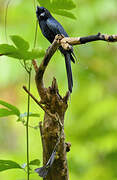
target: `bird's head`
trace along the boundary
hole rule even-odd
[[[52,16],[51,15],[50,13],[46,8],[37,6],[37,10],[36,11],[37,17],[39,20],[43,19],[47,20],[46,19]]]

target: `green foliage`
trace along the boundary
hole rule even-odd
[[[17,163],[13,161],[9,160],[0,160],[0,171],[3,171],[11,169],[17,169],[15,168],[19,169],[22,169],[22,167]]]
[[[74,0],[63,0],[65,1],[61,0],[57,1],[58,0],[52,0],[51,3],[53,8],[56,9],[60,9],[71,10],[75,8],[76,6],[74,2],[72,1]]]
[[[15,115],[14,111],[11,111],[7,109],[1,108],[0,109],[0,117],[3,117],[11,115]]]
[[[69,12],[68,12],[65,10],[60,10],[62,9],[56,10],[53,9],[52,12],[59,15],[64,16],[65,16],[72,19],[76,19],[76,18],[73,13]]]
[[[31,161],[30,161],[29,165],[38,166],[40,165],[40,160],[39,159],[35,159]]]
[[[5,108],[0,108],[0,117],[10,116],[9,115],[17,115],[19,117],[20,116],[20,112],[18,108],[4,101],[0,100],[0,105],[4,106]],[[7,108],[7,109],[6,109]]]
[[[16,48],[12,45],[4,44],[0,44],[0,53],[4,55],[13,54],[16,50]]]
[[[11,39],[18,49],[23,50],[28,50],[29,48],[29,43],[27,42],[22,38],[18,36],[14,35],[9,37],[11,37]]]
[[[63,16],[68,17],[74,19],[75,19],[75,15],[71,12],[67,11],[70,10],[71,10],[75,8],[76,6],[73,1],[74,0],[63,0],[65,1],[61,0],[57,1],[59,0],[51,0],[53,1],[49,0],[44,0],[46,1],[40,0],[36,0],[39,2],[40,6],[44,6],[45,7],[53,13]]]
[[[24,60],[30,60],[39,58],[43,56],[44,56],[45,52],[44,50],[37,48],[39,49],[33,49],[30,51],[28,51],[29,47],[29,43],[24,40],[24,39],[19,36],[13,35],[15,36],[11,36],[11,39],[15,45],[16,46],[5,44],[0,44],[0,54],[4,54],[3,55],[17,59]]]
[[[26,113],[21,113],[19,109],[15,106],[10,104],[7,102],[0,100],[0,105],[1,105],[6,108],[0,108],[0,117],[5,117],[11,115],[16,115],[18,117],[17,121],[23,121],[26,116],[27,118],[27,113],[25,112]],[[32,117],[40,117],[40,115],[36,113],[31,113],[30,111],[29,116]]]
[[[34,49],[34,47],[30,53],[29,51],[29,55],[30,59],[34,59],[43,57],[45,55],[45,51],[41,49],[37,48]]]

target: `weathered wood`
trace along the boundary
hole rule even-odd
[[[62,123],[64,126],[64,119],[65,113],[68,107],[67,102],[69,96],[70,95],[66,94],[66,97],[62,98],[59,93],[56,81],[56,80],[54,77],[52,84],[52,86],[47,89],[46,88],[47,99],[45,99],[45,96],[41,95],[41,100],[46,108],[51,114],[55,115],[55,118],[50,116],[46,113],[45,112],[43,124],[41,127],[41,132],[43,148],[43,165],[46,165],[47,161],[48,161],[57,142],[60,136],[61,132],[61,128],[60,123]],[[46,180],[55,180],[55,176],[56,178],[56,180],[68,180],[68,171],[66,155],[66,148],[67,146],[65,142],[65,135],[63,130],[62,133],[60,140],[60,143],[59,143],[57,148],[56,155],[54,162],[51,168],[50,167],[47,177],[43,179]],[[41,90],[42,92],[42,87]],[[66,98],[66,102],[65,100]]]
[[[59,46],[59,43],[62,37],[62,36],[57,35],[59,36],[56,36],[55,40],[52,44],[48,49],[44,58],[38,69],[39,70],[35,69],[36,75],[36,82],[37,88],[40,98],[40,102],[43,107],[45,113],[43,123],[40,124],[40,129],[42,141],[43,151],[43,167],[41,168],[41,174],[43,177],[43,172],[48,172],[47,176],[43,178],[45,179],[43,180],[68,180],[68,171],[66,154],[66,150],[67,146],[65,142],[64,125],[64,121],[65,113],[67,109],[68,105],[67,102],[69,98],[69,92],[66,93],[65,97],[62,98],[60,94],[59,93],[58,86],[55,78],[53,78],[52,84],[50,88],[45,88],[45,86],[43,80],[43,76],[47,66],[52,56],[55,52]],[[56,153],[54,161],[51,167],[47,169],[46,166],[47,163],[50,158],[53,151],[56,146]],[[37,172],[40,174],[39,172],[37,168]],[[35,65],[35,61],[33,64]]]

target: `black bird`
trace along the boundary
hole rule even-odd
[[[68,35],[60,23],[55,19],[54,18],[46,8],[37,6],[36,14],[39,22],[40,28],[42,32],[42,33],[50,43],[52,43],[54,39],[57,34],[62,34],[66,37],[68,37]],[[66,68],[67,72],[68,86],[70,93],[72,92],[73,83],[72,74],[71,66],[71,62],[72,60],[75,64],[74,56],[75,58],[75,56],[73,52],[73,48],[71,46],[71,50],[64,50],[60,45],[59,49],[64,56],[65,58]]]

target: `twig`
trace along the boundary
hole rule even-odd
[[[32,60],[32,62],[34,69],[36,73],[38,72],[38,68],[36,60]]]
[[[98,33],[99,34],[83,37],[65,37],[61,39],[60,43],[63,48],[69,50],[71,46],[69,45],[78,45],[83,44],[94,41],[100,40],[110,42],[117,42],[117,35],[110,35]]]
[[[33,95],[29,92],[25,86],[23,86],[23,88],[31,97],[44,111],[46,113],[52,118],[56,119],[56,115],[55,115],[51,113],[43,106],[41,104]]]

